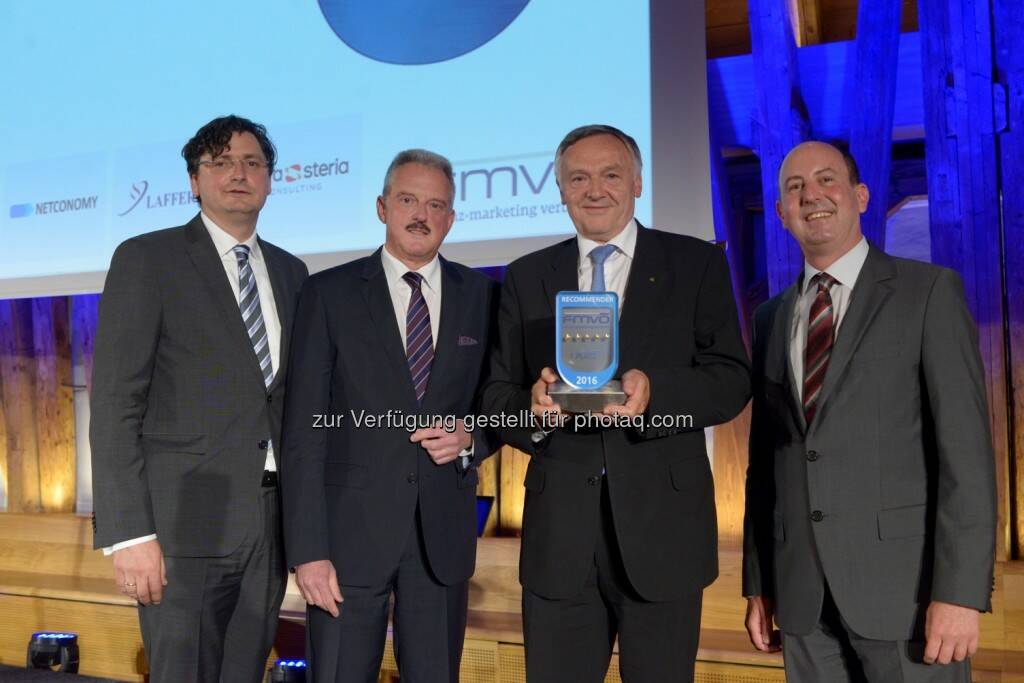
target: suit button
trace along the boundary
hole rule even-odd
[[[819,510],[814,510],[811,514],[811,520],[815,522],[820,522],[824,518],[824,514]]]
[[[407,476],[407,482],[411,484],[415,484],[417,481],[417,475],[414,473],[409,473]]]
[[[589,485],[594,486],[600,481],[600,478],[596,476],[592,476],[588,477],[587,482]]]
[[[269,394],[267,396],[267,404],[272,403],[272,396],[273,395]]]
[[[270,443],[266,440],[261,440],[258,444],[258,448],[261,450],[267,450]]]
[[[815,462],[818,458],[818,453],[814,450],[809,450],[806,455],[807,460],[811,462]]]

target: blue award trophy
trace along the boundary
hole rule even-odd
[[[549,388],[548,395],[567,413],[601,412],[607,405],[623,404],[626,399],[619,380],[612,380],[618,364],[618,296],[613,292],[587,292],[563,291],[556,294],[556,348],[557,370],[562,380]]]

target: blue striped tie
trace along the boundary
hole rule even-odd
[[[593,262],[593,270],[592,283],[590,291],[597,292],[601,292],[606,291],[604,264],[607,258],[616,251],[617,247],[610,244],[606,244],[595,248],[588,254]]]
[[[417,399],[421,403],[426,390],[434,353],[429,311],[421,290],[422,276],[414,272],[408,272],[402,277],[411,287],[411,295],[407,313],[406,336],[406,347],[408,364]]]
[[[268,389],[274,377],[267,332],[261,309],[259,295],[254,275],[249,262],[250,248],[242,244],[232,247],[237,259],[239,278],[239,305],[242,317],[262,372],[265,385]]]

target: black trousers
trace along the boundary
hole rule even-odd
[[[140,622],[145,649],[149,660],[151,683],[181,683],[185,681],[204,683],[256,683],[264,680],[267,660],[276,633],[280,606],[285,592],[286,582],[280,524],[279,499],[276,487],[268,487],[255,494],[262,496],[261,518],[241,546],[228,556],[204,558],[164,557],[168,583],[160,605],[139,606]]]
[[[317,607],[307,607],[307,657],[313,682],[318,683],[377,683],[386,639],[390,598],[394,593],[394,648],[402,683],[457,683],[467,619],[468,581],[446,586],[440,583],[429,569],[418,512],[398,565],[390,576],[371,586],[344,585],[344,576],[339,576],[343,599],[337,619]]]
[[[922,661],[925,643],[920,640],[898,641],[885,641],[862,638],[849,627],[839,612],[830,591],[826,588],[819,623],[811,633],[804,635],[783,633],[783,649],[787,682],[792,683],[816,683],[822,681],[838,683],[971,683],[970,661],[940,665],[926,665]]]
[[[523,617],[528,683],[599,683],[604,681],[616,637],[619,641],[619,662],[622,679],[627,683],[692,681],[699,638],[702,590],[673,601],[653,602],[642,600],[628,581],[615,535],[606,481],[602,490],[602,523],[594,554],[594,563],[580,593],[568,599],[546,599],[523,588]]]

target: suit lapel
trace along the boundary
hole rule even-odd
[[[646,345],[658,336],[652,332],[652,326],[656,326],[667,303],[666,299],[672,286],[672,270],[659,243],[658,236],[638,223],[636,243],[624,294],[620,319],[620,360],[617,375],[641,365]]]
[[[773,377],[782,377],[789,400],[789,405],[795,420],[802,432],[806,431],[806,421],[801,405],[798,381],[795,375],[790,352],[791,341],[796,305],[800,295],[802,281],[802,277],[783,292],[773,323],[769,338],[771,343],[766,351],[766,363],[772,363],[772,370],[778,368],[782,372],[772,372],[766,367],[766,374]]]
[[[560,244],[551,262],[551,268],[542,275],[543,284],[552,318],[555,314],[555,299],[558,292],[563,291],[579,291],[578,264],[578,249],[575,237]]]
[[[439,256],[441,272],[441,303],[438,335],[434,342],[434,358],[430,372],[431,380],[436,376],[442,377],[449,373],[457,341],[458,322],[461,309],[462,288],[463,280],[457,270],[443,258]],[[432,386],[437,386],[438,382],[428,381],[423,401],[424,409],[433,398]]]
[[[288,350],[290,341],[291,320],[289,307],[284,303],[291,300],[291,292],[287,291],[284,278],[284,265],[279,258],[276,252],[269,248],[263,240],[257,238],[260,244],[261,252],[266,263],[269,277],[273,291],[273,298],[281,328],[280,337],[279,367],[275,368],[274,380],[271,385],[271,389],[275,387],[284,375],[283,369],[287,367]]]
[[[409,372],[405,350],[402,345],[401,336],[381,258],[381,247],[368,258],[364,267],[362,293],[375,328],[377,340],[384,349],[387,359],[387,365],[395,375],[395,379],[405,397],[407,405],[416,406],[415,390]]]
[[[200,276],[223,315],[222,318],[233,347],[243,349],[242,354],[252,371],[253,378],[258,381],[261,388],[265,390],[263,375],[241,316],[240,310],[215,247],[199,214],[185,226],[186,250]]]
[[[895,277],[895,270],[888,256],[872,247],[870,251],[855,285],[848,308],[836,337],[818,402],[817,413],[821,414],[830,396],[844,374],[853,355],[874,318],[892,292],[892,285],[886,281]]]

